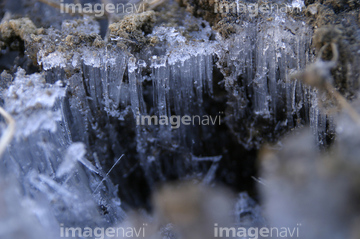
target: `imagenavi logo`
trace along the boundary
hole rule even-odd
[[[300,230],[299,229],[301,225],[299,222],[295,227],[248,227],[250,228],[244,227],[222,227],[215,223],[214,226],[214,237],[225,238],[246,238],[250,239],[267,238],[299,238],[300,234]]]

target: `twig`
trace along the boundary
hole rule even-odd
[[[67,13],[71,15],[77,14],[81,16],[87,15],[88,16],[94,17],[96,19],[102,19],[105,17],[101,16],[96,16],[95,13],[85,13],[82,11],[82,7],[77,11],[73,11],[66,5],[63,7],[66,9],[63,9],[65,13]],[[54,8],[61,10],[62,8],[60,4],[52,1],[50,0],[38,0],[38,1],[43,3]],[[78,2],[77,4],[79,4]]]
[[[8,126],[5,130],[0,140],[0,156],[2,156],[7,146],[8,146],[12,139],[14,135],[15,131],[15,122],[11,115],[6,112],[1,106],[0,108],[0,114],[2,115],[6,122]]]
[[[50,0],[38,0],[38,1],[48,5],[54,8],[61,9],[61,7],[59,3],[54,2]]]
[[[347,110],[351,118],[358,124],[360,124],[360,117],[358,113],[348,102],[345,97],[344,97],[337,91],[333,85],[326,81],[324,86],[328,93],[333,95],[341,106],[343,108]],[[332,52],[333,56],[331,62],[334,62],[333,67],[335,66],[338,60],[339,56],[338,48],[337,47],[335,43],[331,43]],[[322,49],[320,57],[321,57],[324,50],[325,45]]]
[[[116,14],[108,12],[109,11],[105,11],[105,13],[107,17],[108,21],[108,25],[109,26],[116,21]],[[107,27],[107,29],[106,34],[104,38],[105,42],[108,42],[108,38],[109,38],[110,31],[109,27]],[[111,0],[101,0],[102,4],[106,5],[105,6],[110,3],[111,3]]]
[[[326,90],[331,94],[333,94],[336,99],[341,106],[342,108],[346,109],[351,118],[358,124],[360,125],[360,116],[358,113],[339,92],[334,88],[332,84],[328,83],[326,83],[325,86]]]
[[[345,97],[340,94],[331,83],[333,79],[332,77],[331,70],[337,65],[339,57],[339,53],[338,48],[336,44],[332,42],[333,43],[328,43],[323,46],[320,50],[317,58],[315,62],[311,65],[302,73],[293,75],[292,78],[302,78],[303,82],[311,86],[313,86],[321,90],[324,90],[328,93],[334,96],[337,101],[342,108],[346,109],[351,118],[358,124],[360,124],[360,116],[356,110],[349,104]],[[330,44],[332,52],[332,58],[330,61],[326,61],[321,58],[325,50]]]
[[[149,5],[146,10],[153,10],[157,7],[161,5],[167,1],[165,0],[154,0],[150,2]]]

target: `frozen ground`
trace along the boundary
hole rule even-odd
[[[275,11],[256,15],[213,12],[213,1],[171,0],[150,2],[143,13],[111,15],[98,18],[60,13],[53,3],[19,0],[2,2],[0,32],[1,106],[15,121],[16,129],[1,158],[0,177],[0,238],[61,238],[62,227],[134,227],[145,224],[149,226],[145,238],[212,238],[215,223],[232,227],[300,227],[300,238],[359,238],[358,223],[359,120],[357,99],[359,82],[359,1],[316,1],[272,2],[286,8],[299,7],[299,13]],[[137,125],[137,117],[150,115],[163,116],[207,115],[221,117],[220,125],[182,125],[177,128],[170,125]],[[7,122],[1,121],[2,134],[6,135]],[[228,0],[226,4],[257,4]]]

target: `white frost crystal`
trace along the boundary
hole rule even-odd
[[[12,114],[16,122],[18,130],[16,132],[17,137],[23,136],[26,137],[40,129],[48,130],[52,132],[55,132],[57,128],[57,121],[61,121],[61,112],[53,109],[57,100],[65,96],[65,89],[61,85],[61,81],[53,85],[46,84],[44,76],[40,74],[25,75],[25,71],[21,69],[18,72],[12,85],[7,90],[3,92],[4,100],[5,100],[4,109],[11,114]]]
[[[6,195],[5,207],[10,210],[1,210],[0,217],[0,222],[2,226],[5,217],[7,222],[6,230],[0,225],[0,237],[19,239],[28,238],[60,238],[59,225],[64,223],[70,226],[97,226],[112,223],[115,219],[122,218],[124,214],[119,205],[119,200],[116,196],[116,191],[109,180],[101,184],[102,180],[101,174],[93,164],[86,159],[86,149],[84,143],[73,143],[68,126],[63,117],[64,112],[63,103],[66,90],[61,81],[51,84],[46,83],[44,75],[36,73],[31,75],[26,75],[24,70],[20,69],[10,87],[2,91],[2,96],[4,100],[4,109],[11,114],[16,123],[15,139],[8,147],[1,159],[0,176],[0,195]],[[104,217],[98,209],[101,204],[104,208],[111,207],[111,212]],[[112,193],[104,197],[103,187],[109,188]],[[95,194],[92,190],[97,186],[102,186]],[[25,233],[28,237],[22,237],[20,233]],[[12,194],[18,195],[16,201]],[[82,164],[76,164],[77,160]],[[21,229],[17,225],[22,225]]]

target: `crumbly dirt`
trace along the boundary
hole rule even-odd
[[[3,39],[8,39],[14,37],[19,37],[23,40],[30,40],[30,35],[32,34],[36,34],[37,32],[37,28],[29,18],[19,18],[21,19],[16,19],[2,22],[0,25],[0,31],[2,40]]]
[[[215,0],[176,0],[181,6],[185,7],[187,11],[191,13],[195,16],[198,17],[202,17],[206,20],[211,24],[215,24],[220,20],[218,15],[214,11]]]
[[[24,42],[30,42],[33,35],[41,33],[43,29],[42,28],[38,29],[29,18],[25,18],[13,19],[9,20],[5,18],[2,21],[0,25],[0,45],[2,50],[8,48],[11,50],[20,51],[24,51]]]
[[[232,34],[236,32],[236,22],[240,18],[234,13],[215,13],[216,1],[214,0],[176,0],[181,6],[185,7],[187,11],[194,15],[196,17],[201,17],[210,23],[214,30],[218,31],[224,38],[228,37]],[[232,4],[233,0],[223,0],[222,3],[227,4]]]
[[[114,23],[109,26],[110,33],[109,36],[109,40],[115,39],[119,39],[118,44],[121,48],[125,44],[129,44],[137,50],[141,49],[145,45],[153,40],[147,37],[146,35],[152,32],[153,27],[156,20],[156,15],[154,11],[148,11],[138,14],[134,14],[126,16],[118,22]]]

